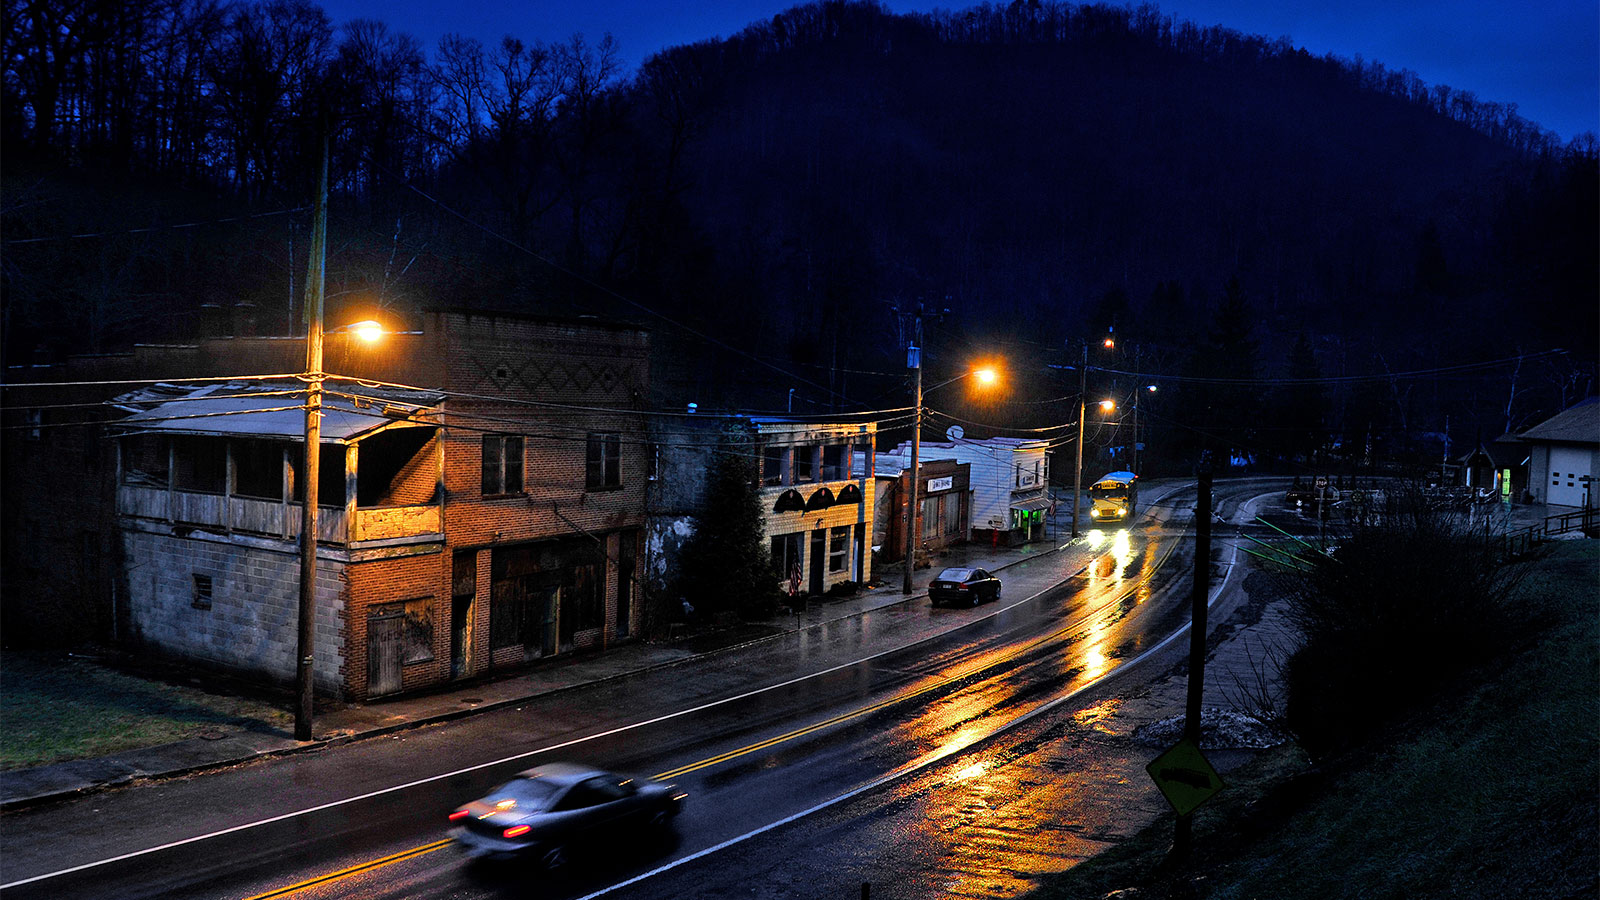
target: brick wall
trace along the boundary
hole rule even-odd
[[[387,556],[365,553],[346,569],[352,601],[349,608],[345,649],[347,682],[352,698],[368,698],[368,616],[375,607],[402,601],[426,599],[432,603],[432,660],[404,664],[402,671],[401,691],[447,681],[450,676],[451,649],[450,616],[451,603],[449,555],[438,544],[416,548],[392,548]]]

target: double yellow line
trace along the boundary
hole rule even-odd
[[[660,780],[675,778],[781,744],[869,714],[902,701],[911,700],[960,680],[984,673],[1062,637],[1083,624],[1080,620],[986,661],[971,670],[939,677],[908,693],[898,693],[876,702],[801,728],[705,759],[656,774],[653,779]],[[437,841],[251,897],[245,900],[270,900],[377,868],[428,854],[454,843],[452,838]],[[1169,559],[1178,542],[1173,541],[1152,569],[1126,590],[1094,611],[1098,612],[1110,605],[1124,599],[1150,580]]]
[[[394,863],[428,854],[443,848],[453,843],[453,839],[447,838],[384,857],[376,859],[254,896],[246,900],[270,900],[281,897],[312,887],[327,883]]]

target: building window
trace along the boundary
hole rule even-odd
[[[823,447],[823,466],[822,481],[836,481],[848,479],[849,448],[844,445],[828,445]]]
[[[174,439],[174,485],[178,490],[198,493],[223,494],[225,490],[226,470],[226,441],[214,438],[185,436]]]
[[[196,609],[207,610],[212,609],[213,595],[213,576],[195,573],[191,576],[193,584],[191,606]]]
[[[405,601],[404,606],[404,641],[403,662],[407,664],[431,661],[434,657],[433,646],[434,627],[433,622],[433,601],[431,597]]]
[[[816,481],[816,474],[814,462],[815,447],[802,446],[794,448],[793,467],[793,483],[798,484],[810,483]]]
[[[802,566],[803,532],[771,536],[770,543],[773,562],[781,577],[785,579],[798,578]]]
[[[788,448],[780,446],[766,446],[763,451],[761,466],[761,474],[762,484],[766,486],[777,486],[783,484],[783,460]]]
[[[587,441],[586,468],[586,489],[591,490],[615,489],[621,486],[620,451],[620,435],[615,433],[589,433]]]
[[[833,527],[830,532],[828,558],[828,572],[833,573],[846,571],[849,563],[848,556],[850,541],[851,526]]]
[[[962,532],[962,507],[966,500],[966,496],[955,493],[948,493],[939,499],[939,516],[944,522],[944,534],[949,535],[957,535]]]
[[[169,453],[166,437],[150,434],[143,434],[125,438],[122,447],[122,479],[124,484],[164,489],[168,488]]]
[[[248,439],[232,442],[231,446],[234,460],[234,482],[233,493],[238,496],[258,499],[281,500],[284,494],[284,451],[290,445],[261,440]]]
[[[524,439],[520,436],[506,435],[484,435],[482,441],[482,462],[481,491],[484,496],[518,494],[523,492]]]

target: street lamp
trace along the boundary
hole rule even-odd
[[[325,134],[319,184],[314,214],[306,286],[306,373],[303,377],[307,385],[304,427],[303,502],[300,537],[300,561],[296,658],[296,701],[294,731],[296,741],[310,741],[313,737],[316,555],[320,474],[320,444],[323,385],[326,377],[323,368],[324,311],[328,159],[327,139]],[[374,320],[364,320],[335,330],[350,331],[366,342],[374,342],[384,334],[384,327]]]
[[[908,476],[909,494],[906,523],[905,562],[902,590],[905,594],[911,594],[918,521],[918,479],[922,414],[922,400],[924,392],[920,362],[921,348],[913,344],[908,350],[908,367],[914,368],[915,398],[912,449]],[[984,385],[994,384],[998,377],[997,371],[989,366],[965,372],[927,389],[928,393],[967,377],[974,377]]]

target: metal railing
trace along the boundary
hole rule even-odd
[[[1507,557],[1518,557],[1530,553],[1538,543],[1572,531],[1580,531],[1586,536],[1593,537],[1600,533],[1600,509],[1587,508],[1577,511],[1546,517],[1543,522],[1507,532],[1504,536],[1504,551]]]

